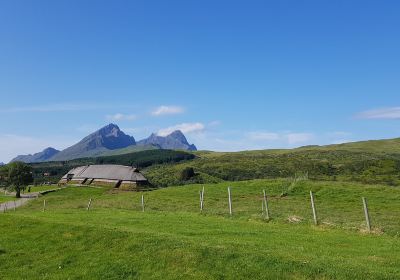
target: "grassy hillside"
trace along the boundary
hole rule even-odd
[[[129,146],[125,148],[113,150],[110,150],[100,155],[103,157],[118,155],[128,154],[138,152],[150,150],[155,150],[160,149],[159,147],[152,145],[132,145],[134,146]]]
[[[349,151],[368,152],[380,153],[389,154],[400,154],[400,138],[396,138],[394,139],[374,140],[355,142],[346,143],[342,144],[332,145],[321,147],[318,149],[333,150],[345,150]]]
[[[15,196],[5,195],[4,193],[0,192],[0,203],[3,203],[4,202],[16,200]]]
[[[42,213],[42,198],[14,212],[3,213],[0,222],[0,274],[3,279],[219,279],[394,279],[400,278],[400,231],[398,203],[400,190],[382,186],[365,186],[351,184],[302,181],[293,188],[286,198],[278,197],[285,182],[281,180],[257,180],[248,182],[239,182],[205,185],[205,213],[199,214],[198,197],[199,185],[162,189],[144,194],[146,201],[146,212],[141,212],[140,193],[113,193],[103,188],[68,188],[56,193],[46,195],[47,207],[46,212]],[[369,201],[372,221],[375,233],[367,234],[362,231],[365,227],[360,196],[366,196]],[[308,194],[309,188],[315,192],[321,226],[312,226]],[[261,215],[261,189],[266,189],[269,195],[272,220],[268,223]],[[232,186],[234,216],[230,218],[227,211],[226,185]],[[88,212],[85,207],[89,198],[93,198],[93,208]],[[298,223],[287,222],[290,217],[296,217]]]
[[[187,182],[182,182],[179,175],[183,169],[190,166],[199,174],[198,178],[193,178],[193,182],[212,182],[216,180],[237,181],[242,180],[291,177],[298,173],[307,174],[309,178],[316,180],[328,180],[357,181],[365,183],[381,183],[391,185],[400,185],[400,154],[377,153],[340,150],[325,148],[305,148],[290,150],[271,150],[230,153],[197,152],[197,158],[189,162],[184,162],[170,165],[152,166],[145,171],[147,176],[154,184],[163,186],[183,184]]]
[[[56,181],[71,168],[75,166],[89,164],[118,164],[139,166],[153,184],[159,187],[192,183],[216,183],[224,181],[236,181],[256,179],[281,178],[293,177],[297,174],[303,174],[314,180],[355,181],[371,184],[379,183],[396,186],[400,184],[400,139],[369,141],[326,146],[314,146],[302,147],[297,149],[249,151],[230,153],[209,152],[205,151],[192,153],[163,150],[153,150],[103,157],[81,159],[65,162],[52,162],[33,165],[38,181],[49,179],[40,177],[41,173],[48,172],[53,173],[53,180]],[[182,181],[181,176],[182,170],[188,167],[193,167],[197,175],[188,181]]]

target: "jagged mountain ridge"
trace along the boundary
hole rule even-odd
[[[138,142],[138,145],[154,145],[159,147],[162,149],[185,150],[192,151],[196,151],[197,149],[195,145],[193,144],[189,144],[186,138],[182,132],[178,130],[177,130],[168,135],[163,137],[153,133],[151,136],[146,139],[142,140]]]
[[[119,129],[118,125],[110,124],[89,135],[84,138],[76,144],[62,151],[53,157],[48,160],[54,161],[58,161],[69,160],[82,157],[98,156],[103,152],[110,150],[114,150],[128,147],[136,144],[134,137],[127,135]]]
[[[93,157],[101,156],[107,154],[113,153],[118,154],[122,154],[126,151],[149,149],[160,148],[158,149],[187,150],[193,151],[197,150],[196,145],[190,145],[184,135],[181,131],[176,131],[164,137],[153,134],[150,137],[140,141],[136,142],[134,137],[127,135],[115,124],[110,124],[83,138],[80,142],[79,142],[61,151],[56,150],[52,148],[48,148],[41,152],[33,155],[19,155],[11,161],[23,161],[29,163],[48,161],[64,161],[78,158]],[[53,154],[49,153],[53,150]]]
[[[32,156],[31,154],[27,155],[20,155],[13,159],[12,162],[15,161],[22,161],[28,163],[39,162],[48,160],[60,152],[60,151],[51,147],[48,147],[42,151],[34,154]]]

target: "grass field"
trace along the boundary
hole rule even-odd
[[[8,201],[12,201],[16,199],[14,196],[6,195],[2,192],[0,194],[0,203],[6,202]]]
[[[32,186],[31,188],[31,192],[40,192],[50,190],[54,190],[59,188],[59,186],[55,185],[43,185],[39,186]],[[25,193],[27,193],[27,190],[25,190]]]
[[[200,185],[173,187],[145,193],[146,211],[141,213],[140,193],[113,193],[103,188],[85,188],[71,187],[45,196],[47,204],[46,212],[42,213],[42,199],[35,200],[14,212],[2,213],[0,221],[0,275],[6,279],[278,279],[398,279],[400,275],[400,224],[399,189],[382,186],[364,186],[358,184],[302,181],[287,196],[281,199],[282,185],[286,182],[278,180],[257,180],[253,181],[205,185],[205,210],[203,214],[199,213],[199,195]],[[368,198],[374,234],[366,234],[361,199],[362,195]],[[266,221],[261,214],[261,190],[266,188],[269,198],[272,221]],[[308,194],[310,189],[314,191],[321,226],[313,226]],[[229,217],[226,188],[232,186],[234,216]],[[89,198],[93,199],[91,211],[85,211]],[[288,218],[296,216],[300,222],[295,224],[288,222]]]
[[[35,186],[31,187],[31,193],[36,192],[40,192],[50,190],[54,190],[60,187],[52,185],[54,186],[42,185],[44,186]],[[8,201],[12,201],[16,199],[15,196],[8,194],[9,195],[5,195],[3,189],[0,189],[0,203],[6,202]],[[27,188],[22,194],[28,194]]]

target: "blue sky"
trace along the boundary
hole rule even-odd
[[[153,132],[164,134],[179,127],[198,148],[225,151],[272,148],[285,148],[313,144],[325,144],[368,139],[392,138],[400,136],[400,5],[397,1],[329,1],[325,0],[239,1],[76,1],[6,0],[0,2],[0,161],[8,162],[14,155],[37,152],[48,146],[60,149],[73,144],[89,133],[111,122],[116,123],[127,133],[140,140]]]

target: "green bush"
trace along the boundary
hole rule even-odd
[[[184,168],[181,172],[180,180],[181,179],[183,181],[187,181],[194,177],[195,175],[194,169],[191,167],[188,167]]]

